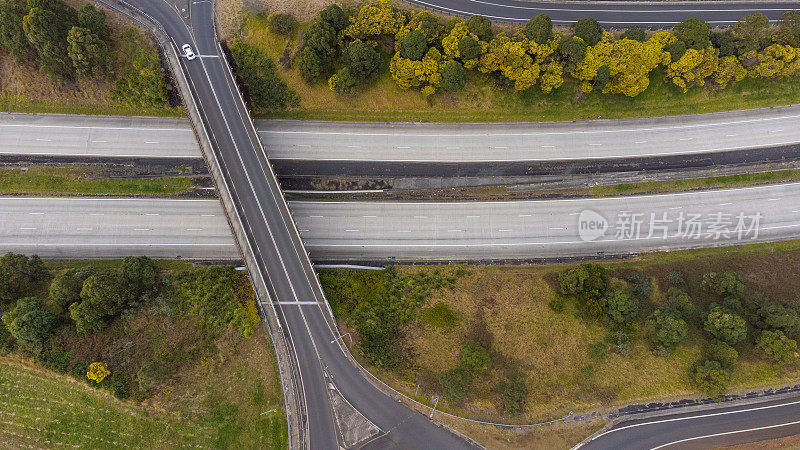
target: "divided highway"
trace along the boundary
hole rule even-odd
[[[688,18],[698,18],[718,26],[730,25],[744,16],[761,12],[773,21],[779,19],[783,12],[797,7],[796,3],[777,1],[684,1],[680,2],[666,1],[639,2],[635,1],[600,1],[596,2],[493,0],[404,0],[409,4],[450,14],[466,16],[481,15],[496,21],[525,22],[541,13],[545,13],[557,24],[569,24],[581,18],[595,18],[601,23],[610,27],[630,27],[634,26],[655,27],[669,27]]]
[[[427,203],[375,202],[290,202],[290,207],[310,256],[317,261],[378,262],[401,261],[516,260],[625,254],[800,238],[800,183],[780,185],[648,196],[540,201]],[[236,259],[229,234],[224,232],[226,224],[216,201],[97,199],[17,199],[0,197],[0,247],[49,257],[69,253],[75,256],[122,256],[139,253],[158,256]],[[110,243],[125,243],[115,248]]]

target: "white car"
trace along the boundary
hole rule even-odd
[[[196,55],[193,50],[189,44],[183,44],[182,49],[183,53],[188,60],[192,60],[196,58]]]

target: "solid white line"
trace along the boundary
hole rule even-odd
[[[292,301],[280,302],[275,302],[281,305],[318,305],[319,303],[320,302],[312,301]]]
[[[235,247],[235,243],[115,243],[38,243],[0,242],[0,245],[7,247],[15,246],[30,247],[90,247],[94,246],[101,247],[105,246],[116,247],[151,247],[188,246],[195,246],[199,247],[208,246],[212,246],[216,247],[227,246]]]
[[[122,130],[149,131],[159,132],[168,131],[181,131],[189,133],[192,132],[190,128],[158,128],[136,127],[116,127],[94,126],[51,125],[18,124],[4,124],[0,123],[0,128],[4,127],[15,128],[27,127],[34,128],[55,128],[78,129],[101,130],[113,130],[117,131]]]
[[[757,427],[743,430],[739,430],[724,432],[689,438],[673,441],[653,448],[652,450],[657,450],[669,446],[681,443],[697,440],[733,434],[737,434],[782,427],[800,424],[800,420],[796,421],[768,426]]]

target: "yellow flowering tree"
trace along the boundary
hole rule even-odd
[[[774,44],[769,46],[756,55],[756,63],[748,68],[748,75],[752,78],[760,77],[769,78],[788,77],[800,71],[800,49],[786,45]],[[751,55],[743,55],[742,58],[744,58]]]
[[[528,39],[522,33],[518,33],[511,37],[501,32],[490,42],[487,51],[480,59],[479,70],[484,73],[488,73],[498,71],[504,76],[515,83],[515,90],[521,91],[529,88],[537,82],[542,71],[542,63],[553,53],[554,49],[549,43],[543,44],[538,44],[534,41]],[[548,86],[543,88],[547,92],[561,85],[557,80],[563,70],[559,65],[547,65],[550,70],[548,81]]]
[[[718,89],[724,88],[731,82],[735,83],[740,81],[746,77],[747,71],[735,56],[726,56],[719,59],[717,67],[712,75],[712,78]]]
[[[443,27],[433,15],[427,11],[421,11],[414,16],[407,24],[400,28],[395,37],[395,51],[400,51],[400,46],[404,38],[413,30],[418,30],[424,35],[428,44],[434,44],[441,34]]]
[[[364,5],[359,11],[356,16],[350,19],[352,23],[343,31],[343,35],[352,38],[365,38],[370,36],[391,35],[396,35],[404,25],[406,18],[402,13],[391,6],[387,0],[381,0]]]
[[[415,87],[419,87],[422,94],[426,96],[433,94],[439,86],[442,78],[441,71],[444,62],[441,54],[435,47],[431,47],[421,61],[410,60],[402,57],[398,51],[393,56],[390,62],[390,72],[392,76],[399,88],[405,90]]]
[[[602,93],[618,93],[633,97],[644,91],[649,85],[649,73],[660,64],[668,65],[670,61],[670,55],[663,50],[665,45],[675,40],[674,36],[667,32],[655,33],[651,38],[644,42],[628,39],[615,40],[612,34],[606,32],[599,43],[587,49],[585,58],[575,69],[571,74],[577,79],[583,81],[581,88],[584,92],[592,91],[592,83],[596,76],[599,68],[604,65],[610,68],[610,80],[603,88]]]
[[[470,33],[466,24],[462,20],[457,20],[452,29],[442,40],[442,46],[445,59],[462,59],[465,69],[473,69],[478,65],[480,56],[487,51],[489,44],[481,40],[474,33]],[[462,55],[459,45],[464,38],[471,38],[477,45],[475,55]]]
[[[701,50],[691,48],[686,51],[679,60],[671,63],[667,66],[667,77],[685,93],[690,88],[696,86],[704,86],[706,78],[711,76],[717,69],[719,63],[718,52],[715,48],[710,45]]]
[[[541,66],[540,83],[540,87],[543,92],[548,93],[562,85],[564,81],[563,76],[563,67],[557,61],[552,61]]]
[[[89,368],[87,374],[88,379],[99,383],[105,379],[111,373],[106,364],[101,362],[94,362],[89,365]]]

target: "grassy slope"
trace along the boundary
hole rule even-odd
[[[709,189],[724,188],[767,183],[781,183],[792,182],[800,180],[800,170],[793,169],[770,172],[751,173],[700,178],[633,183],[593,186],[587,191],[592,195],[626,195],[640,193],[658,193],[675,192],[699,189]]]
[[[297,110],[271,113],[257,112],[256,116],[272,118],[343,120],[470,122],[575,120],[602,118],[641,117],[709,112],[771,106],[800,102],[800,75],[787,80],[760,80],[746,79],[738,84],[717,92],[696,88],[684,94],[665,80],[663,72],[653,71],[649,89],[633,99],[622,96],[593,93],[583,100],[577,98],[577,82],[568,77],[564,85],[552,94],[543,94],[535,88],[523,94],[497,88],[497,84],[488,76],[470,70],[466,89],[455,95],[440,93],[428,100],[415,91],[401,91],[387,72],[355,98],[344,97],[329,91],[326,81],[310,86],[302,80],[296,68],[285,70],[279,64],[281,77],[301,96],[301,107]],[[247,23],[245,40],[261,48],[276,60],[282,55],[285,48],[297,49],[298,36],[288,39],[268,31],[258,19],[252,18]]]
[[[24,173],[12,168],[0,169],[0,194],[7,195],[15,194],[36,195],[79,195],[83,194],[100,195],[113,195],[159,197],[168,197],[177,195],[192,187],[191,178],[166,177],[162,178],[132,179],[82,179],[88,171],[80,168],[57,168],[35,167]]]
[[[468,274],[458,280],[453,291],[447,290],[428,300],[427,307],[443,301],[460,316],[459,323],[450,330],[432,328],[418,322],[408,326],[406,337],[413,355],[412,368],[379,375],[412,396],[420,383],[419,399],[424,402],[440,390],[436,380],[440,372],[459,365],[459,347],[467,338],[489,341],[492,347],[492,370],[476,379],[472,399],[462,409],[440,403],[439,407],[476,417],[514,421],[548,420],[572,412],[651,400],[697,395],[689,379],[690,366],[701,357],[707,340],[696,322],[690,324],[690,338],[667,357],[656,356],[641,336],[635,337],[632,355],[624,356],[609,352],[592,352],[591,345],[604,340],[609,330],[602,324],[580,318],[573,304],[568,302],[563,312],[555,312],[547,305],[555,295],[552,284],[555,275],[568,265],[500,266],[468,267]],[[800,262],[800,241],[651,254],[633,260],[601,262],[619,273],[634,268],[640,269],[658,283],[651,304],[644,307],[643,316],[663,300],[663,292],[670,286],[667,276],[670,271],[681,271],[686,275],[687,287],[699,312],[705,311],[711,299],[701,294],[700,285],[702,274],[711,271],[736,270],[745,276],[750,292],[759,291],[776,300],[789,304],[795,301],[800,284],[795,269]],[[796,382],[800,372],[797,366],[780,367],[764,360],[749,342],[739,347],[740,358],[733,372],[732,390]],[[510,418],[501,416],[502,400],[495,390],[496,384],[515,369],[523,372],[530,394],[522,418]],[[435,270],[430,267],[403,266],[399,269],[404,273]],[[324,281],[337,273],[331,271],[320,278]]]

